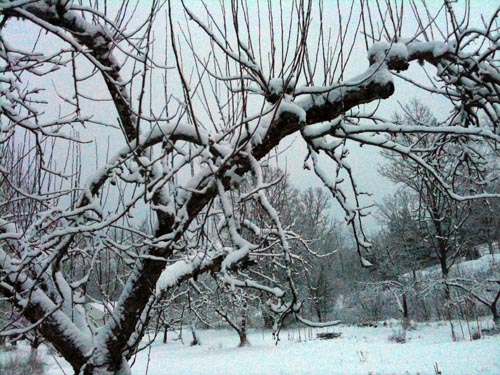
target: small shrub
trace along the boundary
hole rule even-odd
[[[477,340],[481,339],[481,333],[477,331],[475,332],[473,332],[471,336],[472,341],[473,340]]]
[[[360,362],[365,363],[363,362],[367,362],[368,352],[358,351],[357,352]]]
[[[492,336],[500,334],[500,327],[495,327],[491,328],[487,328],[481,329],[481,335],[490,336]]]
[[[413,331],[417,330],[417,325],[415,321],[411,319],[407,319],[409,320],[403,320],[403,327],[408,331]]]
[[[36,352],[32,352],[27,356],[16,354],[11,355],[7,357],[4,363],[0,363],[0,373],[3,375],[18,375],[22,374],[39,375],[44,375],[46,363],[36,355]]]
[[[406,343],[407,338],[406,337],[406,330],[402,329],[398,330],[393,330],[393,333],[388,337],[388,341],[392,342],[401,343]]]

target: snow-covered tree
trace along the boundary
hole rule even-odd
[[[500,200],[496,199],[485,199],[471,206],[471,213],[467,221],[464,226],[464,231],[472,240],[475,244],[486,244],[490,253],[492,254],[500,249],[500,216],[496,213],[500,211]],[[498,164],[496,169],[491,171],[492,175],[494,178],[490,191],[495,192],[500,192],[500,181],[499,177],[500,171],[500,167]]]
[[[53,0],[10,0],[0,2],[0,146],[29,145],[12,163],[1,160],[2,183],[13,192],[2,204],[0,223],[0,290],[30,323],[72,366],[76,374],[130,374],[129,360],[138,348],[158,295],[208,271],[231,288],[250,288],[267,293],[276,314],[300,316],[301,303],[292,269],[296,259],[280,215],[264,192],[274,182],[267,180],[262,168],[279,157],[279,144],[294,133],[307,149],[304,165],[327,187],[339,205],[354,236],[363,266],[370,265],[363,255],[371,248],[361,222],[366,210],[347,158],[352,142],[390,150],[418,164],[442,193],[458,200],[493,197],[480,189],[485,185],[480,173],[474,174],[476,191],[453,190],[455,176],[428,158],[435,150],[453,142],[463,165],[475,171],[482,160],[470,141],[499,145],[500,86],[498,10],[470,26],[469,11],[461,19],[450,0],[434,11],[429,5],[421,10],[401,2],[362,2],[341,10],[321,2],[294,1],[286,7],[270,2],[225,1],[213,3],[173,1],[125,2]],[[381,117],[377,104],[393,97],[396,85],[403,84],[398,77],[450,104],[448,121],[433,125],[401,124]],[[110,319],[98,328],[85,316],[86,288],[105,252],[111,252],[124,263],[123,282],[109,311]],[[243,269],[273,259],[279,261],[283,282],[277,287],[263,275],[255,279]],[[268,218],[265,228],[242,214],[246,200],[258,201]],[[433,141],[424,148],[402,142],[394,134],[406,134]],[[247,173],[253,175],[252,189],[242,195],[237,187]],[[14,178],[32,169],[34,191]],[[85,274],[67,270],[84,262]],[[412,74],[419,63],[427,74]],[[482,117],[487,117],[492,127],[483,127]],[[360,35],[366,51],[358,52]],[[365,64],[358,58],[364,52]],[[116,237],[117,230],[126,234]]]
[[[293,228],[303,241],[303,243],[297,243],[298,249],[294,251],[303,259],[303,267],[298,271],[303,274],[302,293],[307,307],[309,307],[311,319],[316,319],[320,322],[327,320],[332,311],[334,298],[337,293],[334,278],[336,277],[334,263],[338,260],[334,257],[344,244],[341,223],[337,223],[331,218],[331,196],[326,190],[309,188],[300,194],[294,217],[295,224]]]
[[[451,268],[458,258],[465,255],[476,245],[464,229],[471,212],[471,201],[454,199],[436,183],[429,171],[414,160],[402,157],[395,152],[384,153],[390,162],[381,169],[381,173],[396,183],[402,184],[401,189],[405,189],[412,193],[406,197],[414,199],[413,215],[418,224],[410,230],[415,235],[420,234],[421,239],[414,239],[410,247],[411,251],[416,251],[420,243],[427,243],[434,252],[437,260],[440,265],[443,278],[447,278]],[[462,140],[458,138],[446,142],[439,133],[423,138],[418,135],[394,135],[410,148],[425,150],[424,160],[438,167],[442,174],[447,176],[454,190],[468,193],[478,191],[477,183],[486,184],[492,183],[488,177],[487,160],[481,152],[481,143],[473,139]],[[395,121],[402,124],[433,127],[437,126],[438,121],[432,114],[429,107],[415,99],[404,107],[404,113],[395,115]],[[399,232],[404,243],[405,232],[402,227]],[[401,225],[404,221],[396,219],[392,222]]]

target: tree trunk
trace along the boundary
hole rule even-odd
[[[493,239],[489,239],[488,242],[488,246],[489,252],[492,256],[494,253]]]
[[[446,254],[442,257],[440,257],[440,263],[441,267],[442,277],[444,280],[448,279],[449,269],[447,263]],[[449,286],[450,285],[445,284],[445,288],[444,293],[445,302],[448,302],[451,298],[451,290]]]
[[[406,330],[411,327],[410,321],[408,308],[407,299],[406,293],[403,293],[402,297],[403,311],[403,320],[402,325],[405,330]]]
[[[192,323],[191,326],[191,331],[193,339],[190,346],[201,345],[201,341],[200,340],[194,323]]]
[[[168,329],[168,324],[165,324],[164,327],[163,342],[165,344],[167,343]]]
[[[317,300],[313,301],[316,312],[317,318],[318,318],[318,322],[323,322],[323,318],[321,310],[320,302]]]
[[[240,331],[239,334],[240,342],[239,347],[251,346],[250,345],[250,343],[247,337],[247,335],[246,331]]]
[[[500,328],[500,314],[497,313],[493,315],[493,321],[496,327],[499,328]]]
[[[248,321],[247,316],[246,303],[245,303],[243,311],[243,313],[241,321],[241,327],[238,331],[240,342],[239,347],[250,346],[250,342],[248,341],[247,334],[247,327]]]
[[[492,313],[493,317],[493,321],[496,327],[499,328],[500,328],[500,313],[499,313],[495,302],[490,305],[490,309]]]
[[[34,336],[30,344],[32,350],[37,350],[39,346],[42,342],[42,341],[39,334],[35,330]]]
[[[274,324],[274,320],[270,313],[264,308],[263,310],[262,308],[262,316],[264,323],[264,328],[267,329],[272,329]]]
[[[83,375],[131,375],[131,370],[125,358],[123,358],[122,363],[117,366],[110,366],[109,364],[97,365],[90,365],[86,366],[83,372]]]

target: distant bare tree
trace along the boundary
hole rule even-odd
[[[376,265],[377,271],[382,275],[389,278],[395,278],[405,272],[413,272],[436,262],[437,258],[431,244],[427,239],[428,234],[424,224],[420,222],[418,198],[415,193],[404,189],[399,189],[394,195],[385,197],[383,203],[379,205],[377,215],[383,227],[376,237],[375,244],[371,259]]]
[[[416,218],[419,226],[424,229],[425,234],[421,241],[427,241],[431,246],[440,265],[443,278],[447,278],[451,268],[460,255],[464,255],[469,247],[473,245],[469,238],[464,235],[464,226],[470,214],[471,201],[454,199],[436,183],[434,176],[425,168],[411,159],[401,157],[396,153],[389,152],[385,154],[391,162],[381,169],[381,173],[396,183],[401,183],[414,194],[418,202]],[[440,171],[447,176],[456,191],[468,192],[475,192],[478,188],[477,183],[487,183],[485,166],[487,161],[478,153],[478,142],[471,140],[456,140],[446,143],[441,140],[441,135],[436,134],[425,138],[416,135],[396,135],[409,147],[426,151],[425,159],[433,165],[439,166]],[[396,116],[396,121],[402,124],[433,127],[438,126],[438,120],[432,116],[429,108],[420,102],[413,100],[410,104],[404,107],[404,114]],[[467,161],[475,161],[471,166]]]
[[[338,292],[335,287],[334,280],[335,275],[334,266],[334,254],[345,246],[340,224],[331,217],[331,195],[321,188],[309,188],[300,194],[296,209],[293,229],[302,238],[302,243],[295,243],[299,248],[295,251],[303,260],[303,267],[297,271],[302,273],[305,281],[302,286],[305,303],[319,322],[328,321],[328,317],[332,312],[334,298]]]

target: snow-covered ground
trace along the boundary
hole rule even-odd
[[[450,278],[459,277],[469,277],[490,271],[496,273],[500,272],[500,253],[490,254],[486,253],[484,246],[478,247],[480,252],[484,254],[480,258],[473,260],[462,260],[453,265],[450,270]],[[417,280],[422,281],[426,281],[440,279],[442,278],[440,265],[435,265],[416,271]],[[406,273],[400,276],[402,279],[413,280],[413,276],[412,273]]]
[[[330,340],[309,339],[311,331],[301,328],[299,342],[299,329],[284,330],[281,334],[281,341],[276,346],[270,332],[254,331],[250,333],[251,347],[238,348],[238,338],[234,332],[226,330],[211,330],[199,332],[202,342],[201,346],[192,347],[173,341],[163,345],[160,339],[152,345],[150,349],[139,353],[131,372],[136,375],[171,375],[229,375],[233,374],[254,375],[332,375],[340,374],[358,375],[435,375],[435,364],[443,375],[500,375],[500,336],[486,336],[479,340],[470,341],[466,323],[461,323],[466,337],[454,342],[451,337],[451,332],[449,323],[418,324],[417,329],[408,333],[409,341],[404,344],[390,342],[388,338],[396,328],[380,326],[378,328],[341,326],[331,330],[343,332],[341,338]],[[60,375],[64,373],[54,361],[52,356],[47,355],[48,375]],[[58,359],[67,375],[72,373],[70,367],[59,358]],[[456,327],[460,337],[462,336],[460,326],[457,322]],[[482,328],[488,325],[483,321]],[[188,341],[189,332],[185,332]]]

